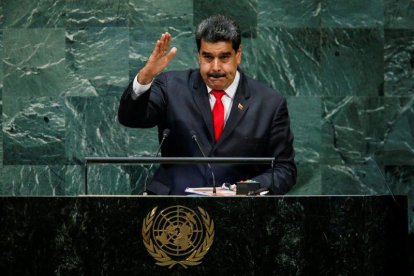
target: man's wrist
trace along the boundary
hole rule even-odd
[[[138,83],[142,85],[146,85],[151,83],[153,81],[154,77],[154,76],[146,71],[147,70],[141,69],[138,73],[136,77]]]
[[[152,84],[152,81],[147,84],[143,84],[138,81],[138,76],[134,79],[132,89],[133,91],[132,96],[131,94],[133,100],[137,99],[140,95],[149,90]]]

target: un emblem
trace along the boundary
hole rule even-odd
[[[212,245],[214,238],[214,223],[210,218],[209,214],[203,209],[198,207],[199,215],[193,210],[184,206],[177,205],[177,206],[170,207],[158,212],[156,207],[145,217],[142,227],[142,233],[144,245],[151,256],[157,261],[156,264],[162,266],[167,266],[170,268],[178,264],[184,267],[193,266],[200,264],[202,259],[206,254]]]

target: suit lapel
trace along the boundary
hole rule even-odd
[[[231,134],[234,129],[238,124],[245,114],[249,107],[250,103],[250,93],[247,88],[245,79],[244,74],[240,72],[241,75],[240,80],[233,102],[229,116],[224,128],[221,136],[217,142],[216,146],[218,146]]]
[[[192,95],[197,107],[199,109],[204,121],[210,135],[209,139],[215,136],[214,135],[213,124],[212,120],[211,109],[208,95],[206,86],[203,81],[198,71],[195,75],[193,82],[193,91]]]

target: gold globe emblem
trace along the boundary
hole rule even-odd
[[[174,265],[179,264],[186,268],[189,266],[194,266],[200,264],[202,259],[211,247],[214,237],[214,223],[206,211],[198,206],[199,215],[193,210],[184,206],[179,205],[167,208],[157,213],[157,206],[146,216],[143,223],[142,230],[143,240],[147,250],[151,256],[155,258],[157,265],[173,267]]]

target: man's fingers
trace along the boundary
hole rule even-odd
[[[161,34],[160,38],[157,41],[153,51],[153,54],[157,55],[162,55],[162,56],[166,55],[167,52],[170,46],[171,36],[168,32]]]
[[[172,59],[173,59],[176,54],[177,50],[177,48],[175,47],[173,47],[166,56],[166,57],[169,63]]]
[[[167,53],[171,39],[171,35],[169,33],[165,33],[160,36],[160,39],[156,41],[153,51],[148,60],[146,64],[139,74],[139,82],[144,84],[150,82],[154,77],[165,69],[176,54],[177,49],[176,47],[172,47],[170,51]]]
[[[171,39],[171,35],[167,32],[165,32],[162,36],[164,40],[164,41],[169,42]]]
[[[167,51],[170,45],[171,35],[167,32],[165,33],[161,36],[162,49],[165,53]]]
[[[162,47],[161,41],[159,40],[157,40],[154,47],[152,54],[153,55],[158,55],[161,51],[162,53],[161,45]]]

